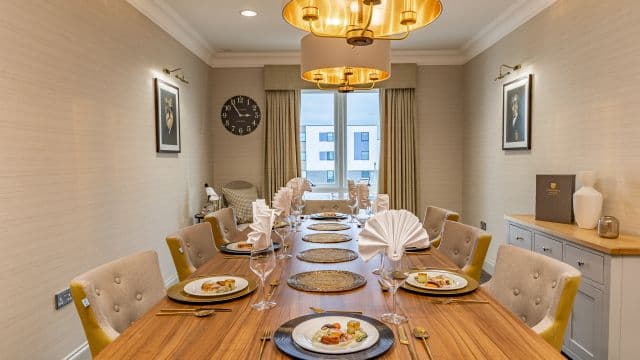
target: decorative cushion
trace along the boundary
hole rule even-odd
[[[222,191],[226,201],[234,211],[239,223],[249,223],[253,221],[252,210],[252,202],[258,198],[258,193],[256,188],[252,186],[251,188],[237,189],[231,189],[224,187]]]

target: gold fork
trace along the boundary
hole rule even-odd
[[[263,354],[265,345],[267,340],[268,341],[271,340],[272,333],[270,330],[266,329],[264,329],[260,338],[261,343],[260,348],[259,355],[259,359],[262,359]]]

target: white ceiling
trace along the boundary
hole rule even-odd
[[[247,66],[270,63],[296,63],[300,40],[305,33],[287,24],[281,17],[282,0],[127,0],[135,7],[212,66]],[[402,60],[421,63],[464,63],[548,6],[556,0],[441,0],[444,8],[442,15],[432,25],[414,32],[405,40],[392,42],[393,54]],[[250,18],[241,16],[239,12],[245,8],[258,11],[258,16]]]

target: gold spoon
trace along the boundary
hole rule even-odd
[[[273,279],[270,283],[270,290],[268,296],[269,300],[273,295],[276,287],[279,286],[279,280],[277,279]]]
[[[309,309],[316,313],[324,313],[328,312],[337,313],[356,314],[363,314],[363,312],[361,311],[354,311],[334,310],[325,310],[321,308],[311,306]]]
[[[429,359],[433,359],[433,357],[429,346],[427,342],[427,338],[428,339],[430,335],[429,335],[424,327],[417,327],[413,329],[413,334],[415,338],[421,339],[427,352]]]
[[[215,315],[215,310],[200,310],[196,311],[174,312],[159,312],[155,314],[158,316],[163,316],[182,315],[189,315],[199,317],[206,317]]]

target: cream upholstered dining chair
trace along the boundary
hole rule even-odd
[[[85,332],[91,352],[95,356],[121,333],[165,296],[166,292],[161,274],[157,255],[155,251],[147,251],[138,253],[107,263],[74,278],[70,284],[71,294]]]
[[[488,233],[478,228],[450,220],[445,220],[442,235],[441,243],[438,249],[448,257],[470,277],[479,281],[483,265],[492,236]]]
[[[180,281],[184,280],[192,274],[195,270],[214,256],[218,251],[215,245],[214,238],[212,232],[212,226],[207,222],[192,225],[181,229],[174,234],[165,238],[175,265],[178,275]]]
[[[428,206],[426,210],[423,223],[423,227],[427,230],[431,245],[438,247],[440,246],[441,238],[441,232],[442,232],[445,220],[455,221],[459,221],[459,214],[453,211],[433,206]]]
[[[244,241],[251,230],[247,224],[237,224],[237,219],[233,208],[224,208],[205,216],[204,221],[205,221],[211,224],[212,231],[215,243],[218,248],[225,244],[232,242]]]
[[[498,251],[494,273],[492,279],[481,286],[486,290],[530,327],[558,350],[562,347],[564,334],[570,315],[581,277],[581,273],[571,266],[553,258],[524,249],[509,245],[502,245]]]

